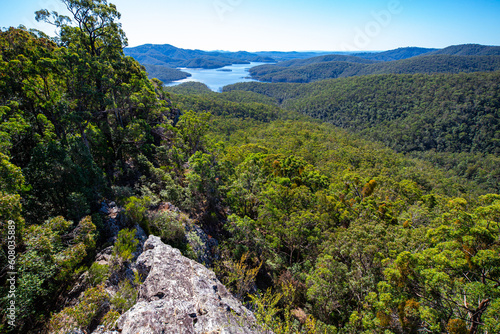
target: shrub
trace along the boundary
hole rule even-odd
[[[138,240],[135,239],[136,231],[135,229],[131,230],[127,229],[122,229],[119,233],[113,249],[113,255],[119,258],[125,262],[131,260],[133,256],[132,254],[136,251]]]
[[[96,286],[106,281],[109,276],[109,265],[104,264],[100,264],[96,262],[95,261],[89,269],[89,277],[90,283],[92,286]]]
[[[110,310],[103,318],[101,322],[101,325],[103,325],[105,329],[109,331],[115,329],[116,325],[115,326],[116,322],[120,316],[120,313],[114,310]]]
[[[111,304],[118,312],[123,313],[132,307],[136,302],[138,294],[133,284],[127,279],[125,279],[119,283],[119,289],[117,293],[111,298]]]
[[[238,262],[233,261],[230,257],[217,263],[216,272],[223,277],[221,280],[238,298],[242,298],[247,295],[255,284],[255,279],[261,267],[263,262],[261,262],[252,268],[246,263],[249,253],[244,253]]]
[[[50,319],[49,329],[51,333],[67,333],[75,329],[80,329],[85,330],[99,314],[103,306],[110,299],[102,284],[98,286],[90,289],[85,292],[83,297],[78,304],[72,307],[67,307]]]
[[[148,197],[140,197],[132,196],[126,200],[125,208],[125,212],[127,217],[134,222],[139,224],[147,234],[150,234],[150,230],[147,219],[146,212],[151,203],[151,199]]]
[[[166,211],[164,212],[157,212],[153,213],[148,217],[149,225],[152,233],[157,236],[161,237],[162,241],[172,246],[177,248],[181,248],[184,243],[185,237],[185,229],[182,222],[183,218],[179,213]]]

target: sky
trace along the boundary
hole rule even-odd
[[[300,0],[107,0],[116,5],[122,16],[120,21],[128,39],[128,43],[131,47],[149,43],[154,44],[169,44],[182,48],[208,50],[251,51],[378,51],[410,46],[442,48],[452,45],[472,43],[488,45],[500,45],[500,0]],[[0,27],[24,25],[29,28],[35,28],[54,36],[54,27],[36,22],[33,13],[41,8],[66,14],[64,4],[58,0],[0,0]]]

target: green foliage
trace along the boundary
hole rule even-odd
[[[271,331],[277,334],[288,334],[290,333],[297,334],[301,333],[306,334],[334,334],[338,332],[335,327],[322,324],[312,317],[307,315],[301,309],[292,309],[292,305],[291,301],[296,291],[292,285],[283,283],[280,292],[272,292],[270,288],[265,292],[260,294],[250,295],[250,304],[257,321],[257,328],[262,331]]]
[[[126,39],[120,24],[116,22],[121,16],[114,4],[108,4],[106,0],[96,0],[89,2],[83,2],[76,0],[62,0],[74,18],[70,18],[60,15],[56,12],[49,13],[48,10],[40,10],[36,12],[36,17],[37,21],[44,21],[53,24],[61,29],[61,40],[66,43],[74,42],[84,47],[86,52],[94,57],[104,55],[108,56],[115,55],[116,52],[122,52],[122,47],[126,45]],[[74,19],[78,25],[77,27],[70,25],[71,19]]]
[[[122,314],[132,307],[136,302],[138,293],[136,288],[127,278],[119,283],[119,289],[115,295],[111,298],[110,302],[114,309],[115,309]]]
[[[62,311],[52,316],[49,326],[51,333],[66,333],[69,331],[76,329],[81,329],[86,330],[99,314],[104,304],[109,301],[109,297],[102,284],[86,291],[83,296],[79,301],[77,305],[63,309]]]
[[[486,135],[491,130],[488,124],[474,118],[479,113],[485,121],[491,118],[499,92],[495,84],[498,80],[498,72],[490,73],[447,75],[380,75],[327,81],[305,85],[295,85],[247,83],[226,87],[226,91],[235,90],[248,90],[273,97],[285,106],[332,123],[341,127],[355,129],[400,151],[417,151],[435,149],[439,151],[458,152],[463,151],[494,152],[494,142],[472,137],[469,131],[462,127],[482,126],[478,133]],[[477,105],[472,105],[467,101],[477,101]],[[448,110],[443,116],[442,109]],[[466,137],[460,138],[461,134]]]
[[[102,171],[95,165],[90,153],[82,143],[77,142],[69,148],[53,141],[45,145],[39,145],[35,148],[30,162],[25,171],[26,178],[32,188],[26,195],[28,199],[27,208],[31,214],[43,219],[58,214],[63,214],[71,219],[78,220],[82,217],[89,214],[89,203],[93,202],[103,184]],[[33,221],[35,217],[28,217]]]
[[[137,249],[138,240],[135,237],[137,231],[135,229],[131,230],[127,229],[124,229],[119,232],[113,248],[113,255],[122,260],[120,261],[126,262],[131,260],[133,256]]]
[[[212,115],[223,116],[229,118],[253,119],[261,121],[267,122],[281,118],[292,117],[297,117],[284,110],[280,110],[273,99],[257,94],[250,92],[243,92],[239,91],[227,92],[221,94],[212,92],[208,93],[202,91],[199,93],[189,93],[197,96],[185,95],[174,95],[173,97],[178,107],[186,110],[209,111]],[[182,92],[182,88],[176,88]],[[169,88],[174,92],[173,88]]]
[[[82,219],[77,226],[73,226],[72,222],[65,220],[62,216],[50,219],[41,225],[33,225],[26,228],[22,231],[22,238],[25,249],[18,253],[16,267],[19,273],[17,285],[16,303],[18,310],[17,318],[22,325],[28,318],[35,318],[38,314],[43,315],[43,313],[51,304],[58,291],[62,290],[72,282],[76,275],[78,268],[84,263],[86,256],[95,250],[95,227],[89,217]],[[8,300],[2,299],[2,304]],[[38,319],[44,318],[38,315]]]
[[[211,114],[207,112],[196,113],[191,110],[181,116],[177,125],[179,132],[180,137],[186,147],[186,150],[190,156],[203,148],[203,138],[208,128],[208,121],[210,120]]]
[[[125,209],[127,216],[131,219],[133,223],[137,223],[141,225],[141,227],[145,228],[146,233],[149,233],[149,229],[146,222],[146,211],[147,211],[151,201],[151,198],[147,197],[140,197],[132,196],[126,200]]]
[[[114,310],[110,310],[103,318],[101,322],[101,326],[102,324],[106,330],[114,330],[116,326],[116,321],[119,319],[120,315],[121,314]]]
[[[242,255],[238,262],[234,262],[231,258],[227,257],[218,262],[215,271],[221,274],[223,283],[237,298],[242,299],[251,291],[255,283],[255,279],[261,267],[263,262],[261,262],[254,267],[250,267],[248,263],[248,257],[249,253],[247,252]]]
[[[446,329],[450,332],[460,333],[465,331],[469,333],[478,333],[482,319],[488,310],[490,303],[495,303],[500,296],[495,287],[500,277],[500,272],[495,264],[500,260],[498,253],[498,224],[490,220],[496,215],[491,216],[491,207],[479,207],[472,212],[467,210],[468,203],[462,199],[453,199],[448,202],[449,211],[444,214],[436,226],[428,231],[427,238],[428,247],[413,254],[407,252],[401,253],[393,264],[385,272],[388,281],[392,283],[394,289],[392,293],[402,299],[412,298],[418,301],[421,308],[427,310],[420,316],[428,323],[423,325],[427,330]],[[432,321],[425,315],[431,312],[435,315]],[[418,291],[427,291],[426,295],[421,295]],[[447,317],[452,319],[446,324]]]
[[[172,68],[167,67],[165,66],[149,64],[144,64],[146,70],[150,79],[155,78],[160,80],[165,83],[168,83],[174,81],[181,80],[187,78],[191,76],[189,73]]]
[[[284,107],[356,132],[369,139],[381,142],[397,151],[412,152],[413,156],[427,160],[475,183],[482,192],[496,192],[498,188],[497,148],[495,112],[498,108],[499,94],[497,84],[499,71],[489,73],[433,75],[376,75],[325,81],[303,85],[295,84],[277,84],[243,83],[225,87],[225,92],[240,91],[249,91],[273,98]]]
[[[186,230],[185,232],[184,224],[187,223],[187,217],[186,217],[179,213],[168,211],[162,212],[155,212],[150,214],[148,218],[149,226],[153,234],[161,237],[162,241],[172,246],[180,249],[184,248]]]
[[[105,264],[99,264],[98,262],[94,262],[91,266],[88,271],[90,284],[95,287],[101,284],[108,279],[109,275],[110,275],[109,270],[109,265]]]
[[[180,94],[179,98],[186,98],[190,95],[196,95],[209,94],[213,93],[209,87],[203,83],[194,81],[190,81],[178,85],[165,87],[165,90],[173,94]]]
[[[9,157],[2,153],[0,153],[0,191],[3,193],[18,193],[22,188],[25,180],[20,168],[11,163]]]

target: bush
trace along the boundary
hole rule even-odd
[[[102,285],[90,289],[85,292],[83,297],[78,304],[72,307],[68,307],[64,309],[59,313],[53,316],[50,322],[49,327],[51,333],[67,333],[75,329],[81,329],[85,330],[99,314],[105,303],[109,300],[109,296]]]
[[[109,330],[114,330],[116,326],[116,322],[120,316],[120,315],[121,314],[114,310],[110,310],[103,318],[101,322],[101,325],[103,325],[105,329],[106,330],[111,331]]]
[[[137,245],[139,241],[135,239],[136,231],[135,229],[131,230],[127,229],[122,229],[119,233],[113,249],[113,255],[119,258],[125,262],[131,260],[133,256],[132,254],[136,251]]]
[[[151,233],[148,223],[146,213],[151,203],[151,199],[148,196],[139,198],[134,195],[126,200],[125,209],[126,216],[135,223],[138,223],[148,235]]]
[[[117,293],[112,297],[110,301],[112,305],[118,312],[123,313],[132,307],[136,303],[137,299],[138,293],[133,284],[127,279],[119,283],[119,289]]]
[[[179,248],[185,243],[185,229],[182,220],[185,219],[181,214],[174,212],[164,211],[166,212],[157,212],[153,213],[148,217],[149,225],[150,229],[153,234],[161,237],[162,241],[174,247]]]
[[[96,262],[95,261],[89,269],[89,277],[90,283],[92,286],[96,286],[106,281],[109,276],[109,265],[104,264],[100,264]]]
[[[221,280],[228,289],[238,298],[243,298],[249,293],[254,286],[256,277],[263,263],[264,262],[253,261],[255,265],[251,268],[247,263],[249,252],[243,254],[238,262],[233,261],[228,255],[226,260],[219,261],[216,267],[216,272],[221,276]]]

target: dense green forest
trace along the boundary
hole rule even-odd
[[[283,107],[320,119],[383,143],[399,152],[410,152],[415,156],[427,158],[443,167],[454,169],[457,174],[479,182],[483,188],[495,192],[499,190],[498,147],[499,132],[498,125],[500,93],[500,72],[486,73],[423,75],[378,75],[323,81],[306,85],[289,84],[242,83],[224,87],[225,92],[241,90],[250,91],[272,98]]]
[[[317,57],[309,60],[289,61],[278,63],[274,65],[262,65],[251,68],[250,73],[253,78],[265,82],[286,82],[307,83],[320,80],[377,74],[409,74],[454,73],[487,72],[500,70],[500,56],[496,55],[480,56],[462,56],[439,54],[437,55],[427,55],[405,59],[385,62],[377,62],[369,64],[367,59],[351,56],[341,60],[341,56],[331,57]],[[329,60],[335,58],[339,60]]]
[[[254,312],[262,327],[277,333],[496,333],[500,331],[500,194],[477,180],[435,167],[429,161],[443,157],[412,158],[393,151],[416,151],[421,145],[430,156],[424,135],[378,143],[316,119],[324,106],[339,113],[321,117],[345,128],[357,127],[365,136],[400,136],[391,120],[397,119],[403,130],[415,121],[411,115],[423,109],[417,118],[470,127],[456,134],[444,125],[430,144],[461,162],[463,153],[491,154],[491,163],[496,166],[498,102],[498,73],[427,76],[372,76],[303,85],[236,84],[222,94],[210,92],[200,84],[190,84],[165,90],[159,80],[149,80],[143,66],[123,52],[126,40],[116,7],[102,0],[86,2],[64,0],[78,25],[45,10],[37,12],[37,19],[54,22],[60,29],[57,41],[23,27],[0,30],[0,274],[1,332],[22,333],[92,331],[100,324],[114,330],[117,317],[133,305],[141,278],[130,274],[131,253],[137,242],[128,228],[121,231],[114,243],[109,242],[110,232],[99,210],[103,201],[112,200],[123,208],[129,228],[138,223],[148,234],[154,234],[196,259],[183,234],[188,233],[180,221],[152,214],[161,203],[170,202],[181,210],[178,216],[188,217],[220,242],[213,267],[221,281]],[[90,277],[84,296],[73,305],[65,306],[64,301],[81,275]],[[112,245],[113,266],[104,266],[94,261],[97,252]],[[119,282],[120,290],[111,297],[103,286],[109,277]],[[15,300],[9,297],[11,273],[16,270]],[[11,236],[15,236],[16,263],[10,263]],[[14,327],[9,321],[11,300],[16,304]],[[351,109],[354,119],[340,117]],[[384,123],[375,110],[390,121]]]
[[[165,66],[157,65],[145,64],[144,66],[148,74],[148,77],[151,79],[155,78],[165,83],[184,79],[190,77],[191,75],[190,73],[184,72],[177,69],[170,68]]]

